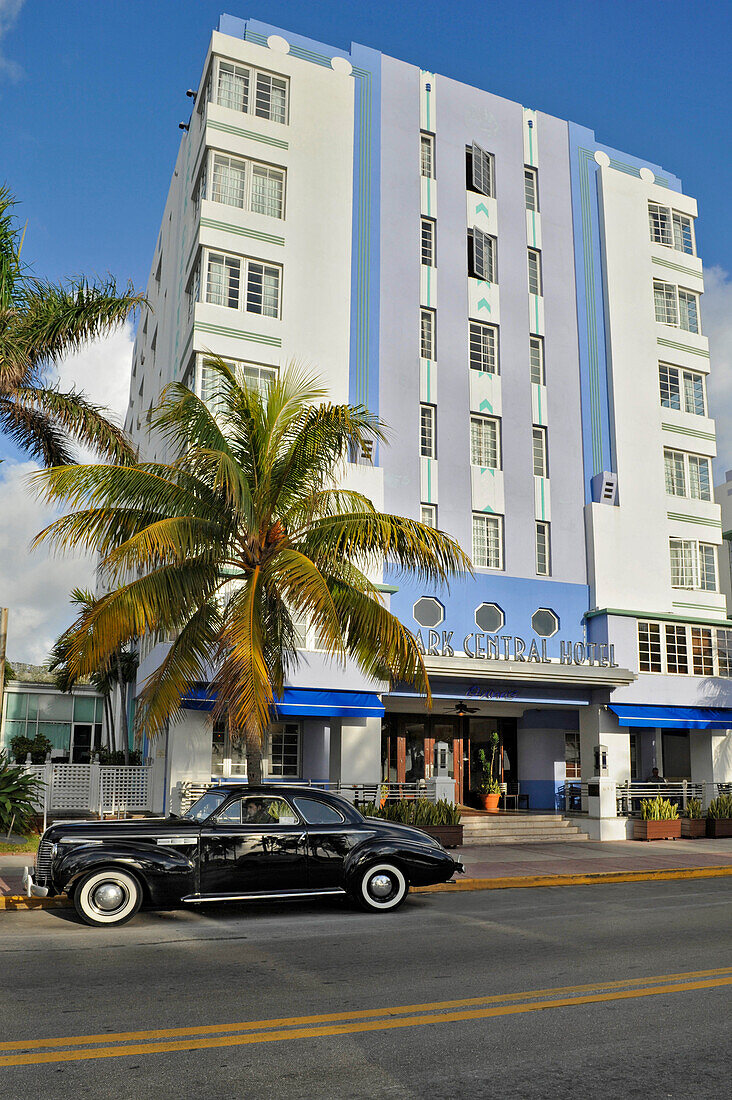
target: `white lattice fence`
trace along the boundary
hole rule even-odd
[[[52,776],[49,806],[51,810],[65,810],[78,811],[95,809],[99,801],[99,767],[94,765],[72,764],[54,764],[52,768]]]
[[[100,768],[100,805],[103,813],[125,812],[129,811],[136,812],[151,810],[151,790],[150,775],[151,769],[147,766],[105,766]]]

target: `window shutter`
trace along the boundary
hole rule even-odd
[[[472,183],[475,190],[485,195],[491,196],[490,161],[490,156],[479,146],[475,142],[472,145]]]

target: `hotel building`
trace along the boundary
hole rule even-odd
[[[149,433],[150,410],[166,382],[181,380],[207,400],[215,398],[206,352],[234,361],[261,384],[292,358],[319,370],[336,400],[365,404],[387,423],[389,444],[352,458],[347,479],[385,510],[420,519],[455,536],[474,562],[475,575],[442,590],[397,578],[385,561],[382,580],[392,609],[423,641],[434,697],[432,710],[407,686],[369,683],[357,669],[327,663],[302,623],[302,659],[267,739],[268,775],[349,782],[414,781],[431,777],[440,743],[459,799],[468,796],[480,750],[494,729],[501,735],[505,773],[535,808],[553,808],[564,783],[594,775],[596,745],[606,749],[607,774],[619,783],[651,773],[708,783],[732,780],[732,631],[719,581],[720,513],[710,482],[716,435],[705,397],[710,354],[701,321],[702,265],[695,244],[696,204],[669,170],[602,144],[593,131],[355,44],[345,51],[254,21],[223,15],[210,43],[172,178],[147,290],[152,306],[136,336],[127,427],[145,454],[163,456],[162,444]],[[168,785],[244,774],[243,754],[200,710],[204,686],[194,684],[165,746]],[[161,658],[166,642],[143,644],[140,683]]]

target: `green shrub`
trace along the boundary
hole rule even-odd
[[[39,733],[32,739],[22,735],[17,735],[10,739],[10,747],[15,760],[19,764],[25,763],[29,752],[33,764],[43,764],[52,748],[51,740]]]
[[[703,817],[701,800],[697,798],[692,798],[687,801],[686,809],[683,812],[683,816],[690,819],[700,819]]]
[[[106,748],[101,748],[98,750],[99,762],[103,765],[110,765],[121,766],[125,765],[124,751],[120,750],[110,750]],[[142,760],[140,751],[129,751],[129,765],[140,765]]]
[[[708,810],[708,817],[714,819],[727,819],[732,818],[732,794],[724,794],[715,799],[710,802]]]
[[[641,799],[641,817],[645,820],[676,820],[679,816],[677,804],[667,799],[663,799],[660,795],[653,799]]]
[[[452,825],[460,824],[461,812],[453,803],[443,800],[433,803],[423,798],[412,800],[402,800],[386,802],[383,807],[374,802],[361,805],[361,812],[368,817],[377,817],[392,822],[416,827]]]
[[[37,814],[35,802],[40,796],[40,783],[36,778],[11,762],[4,753],[0,753],[0,833],[7,833],[11,830],[16,833],[23,835],[30,829]]]

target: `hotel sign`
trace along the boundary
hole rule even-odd
[[[461,656],[476,660],[590,666],[612,668],[619,667],[615,659],[615,648],[613,644],[566,641],[559,640],[559,657],[550,657],[548,653],[548,642],[546,638],[534,639],[529,643],[521,637],[473,632],[463,637]],[[418,647],[424,655],[447,658],[456,656],[453,640],[454,632],[429,629],[425,640],[420,629],[415,635]]]

